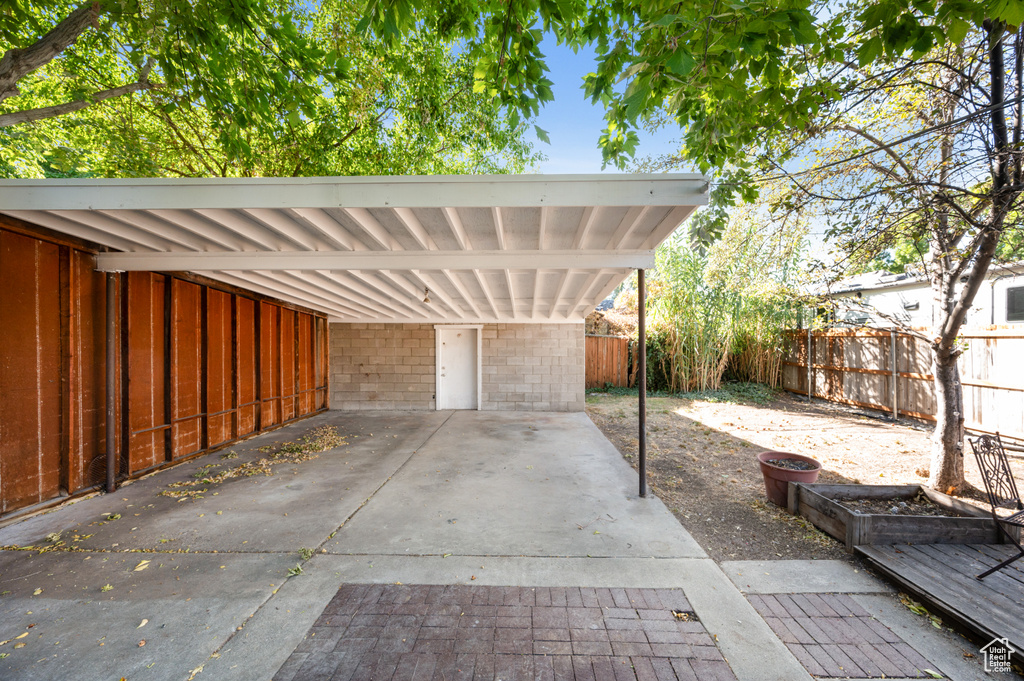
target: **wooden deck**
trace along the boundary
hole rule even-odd
[[[1024,558],[980,581],[974,576],[1015,554],[1016,548],[1011,545],[992,544],[923,544],[919,545],[882,545],[858,546],[855,551],[864,557],[872,566],[948,624],[971,634],[982,645],[995,638],[1006,637],[1017,651],[1013,658],[1024,663],[1024,569]]]

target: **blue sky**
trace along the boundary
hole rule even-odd
[[[592,104],[584,95],[582,88],[584,75],[596,69],[593,50],[587,49],[575,54],[569,47],[557,45],[555,39],[549,36],[541,43],[550,72],[548,76],[553,82],[554,101],[541,108],[537,124],[548,133],[552,144],[536,142],[537,148],[549,158],[538,166],[539,171],[548,174],[577,173],[622,172],[611,166],[601,171],[601,152],[597,145],[604,126],[603,109],[600,104]],[[676,149],[675,141],[679,136],[677,130],[663,130],[654,135],[642,132],[637,157],[666,153]]]

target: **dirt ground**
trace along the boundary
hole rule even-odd
[[[878,413],[874,419],[851,409],[817,400],[809,406],[804,398],[781,392],[764,406],[753,403],[703,401],[699,399],[654,397],[648,399],[648,483],[714,560],[815,559],[850,559],[842,544],[767,501],[756,455],[765,450],[787,451],[813,457],[824,465],[818,483],[909,484],[926,483],[930,452],[930,427],[906,422],[894,424]],[[636,468],[637,464],[637,396],[588,392],[586,413]],[[1008,452],[1019,486],[1024,479],[1024,463],[1018,453]],[[966,463],[968,481],[980,489],[981,482],[969,453]],[[978,504],[979,495],[974,494],[963,500]]]

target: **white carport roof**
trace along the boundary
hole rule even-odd
[[[325,312],[336,322],[579,322],[634,269],[653,266],[655,249],[707,198],[708,180],[692,173],[649,175],[422,176],[321,178],[0,180],[0,213],[111,248],[97,257],[98,269],[106,271],[186,271]]]

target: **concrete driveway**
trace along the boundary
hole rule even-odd
[[[302,665],[326,616],[344,612],[339,586],[377,584],[530,587],[534,626],[553,597],[565,599],[565,589],[532,593],[550,587],[586,587],[576,598],[609,599],[644,588],[651,603],[675,599],[699,621],[689,624],[722,662],[721,678],[794,680],[811,678],[725,573],[702,550],[657,498],[638,499],[636,474],[584,414],[454,412],[408,413],[330,413],[323,414],[235,446],[236,459],[215,453],[127,485],[114,494],[97,496],[0,528],[0,656],[0,679],[277,679],[331,678]],[[236,477],[209,487],[203,498],[181,500],[159,495],[170,483],[189,479],[206,467],[234,466],[263,456],[257,448],[292,440],[321,425],[335,425],[348,443],[302,463],[275,466],[273,476]],[[514,608],[527,605],[519,592],[490,591],[483,599],[515,598]],[[476,603],[484,592],[465,591],[446,593]],[[373,598],[398,598],[379,590]]]

